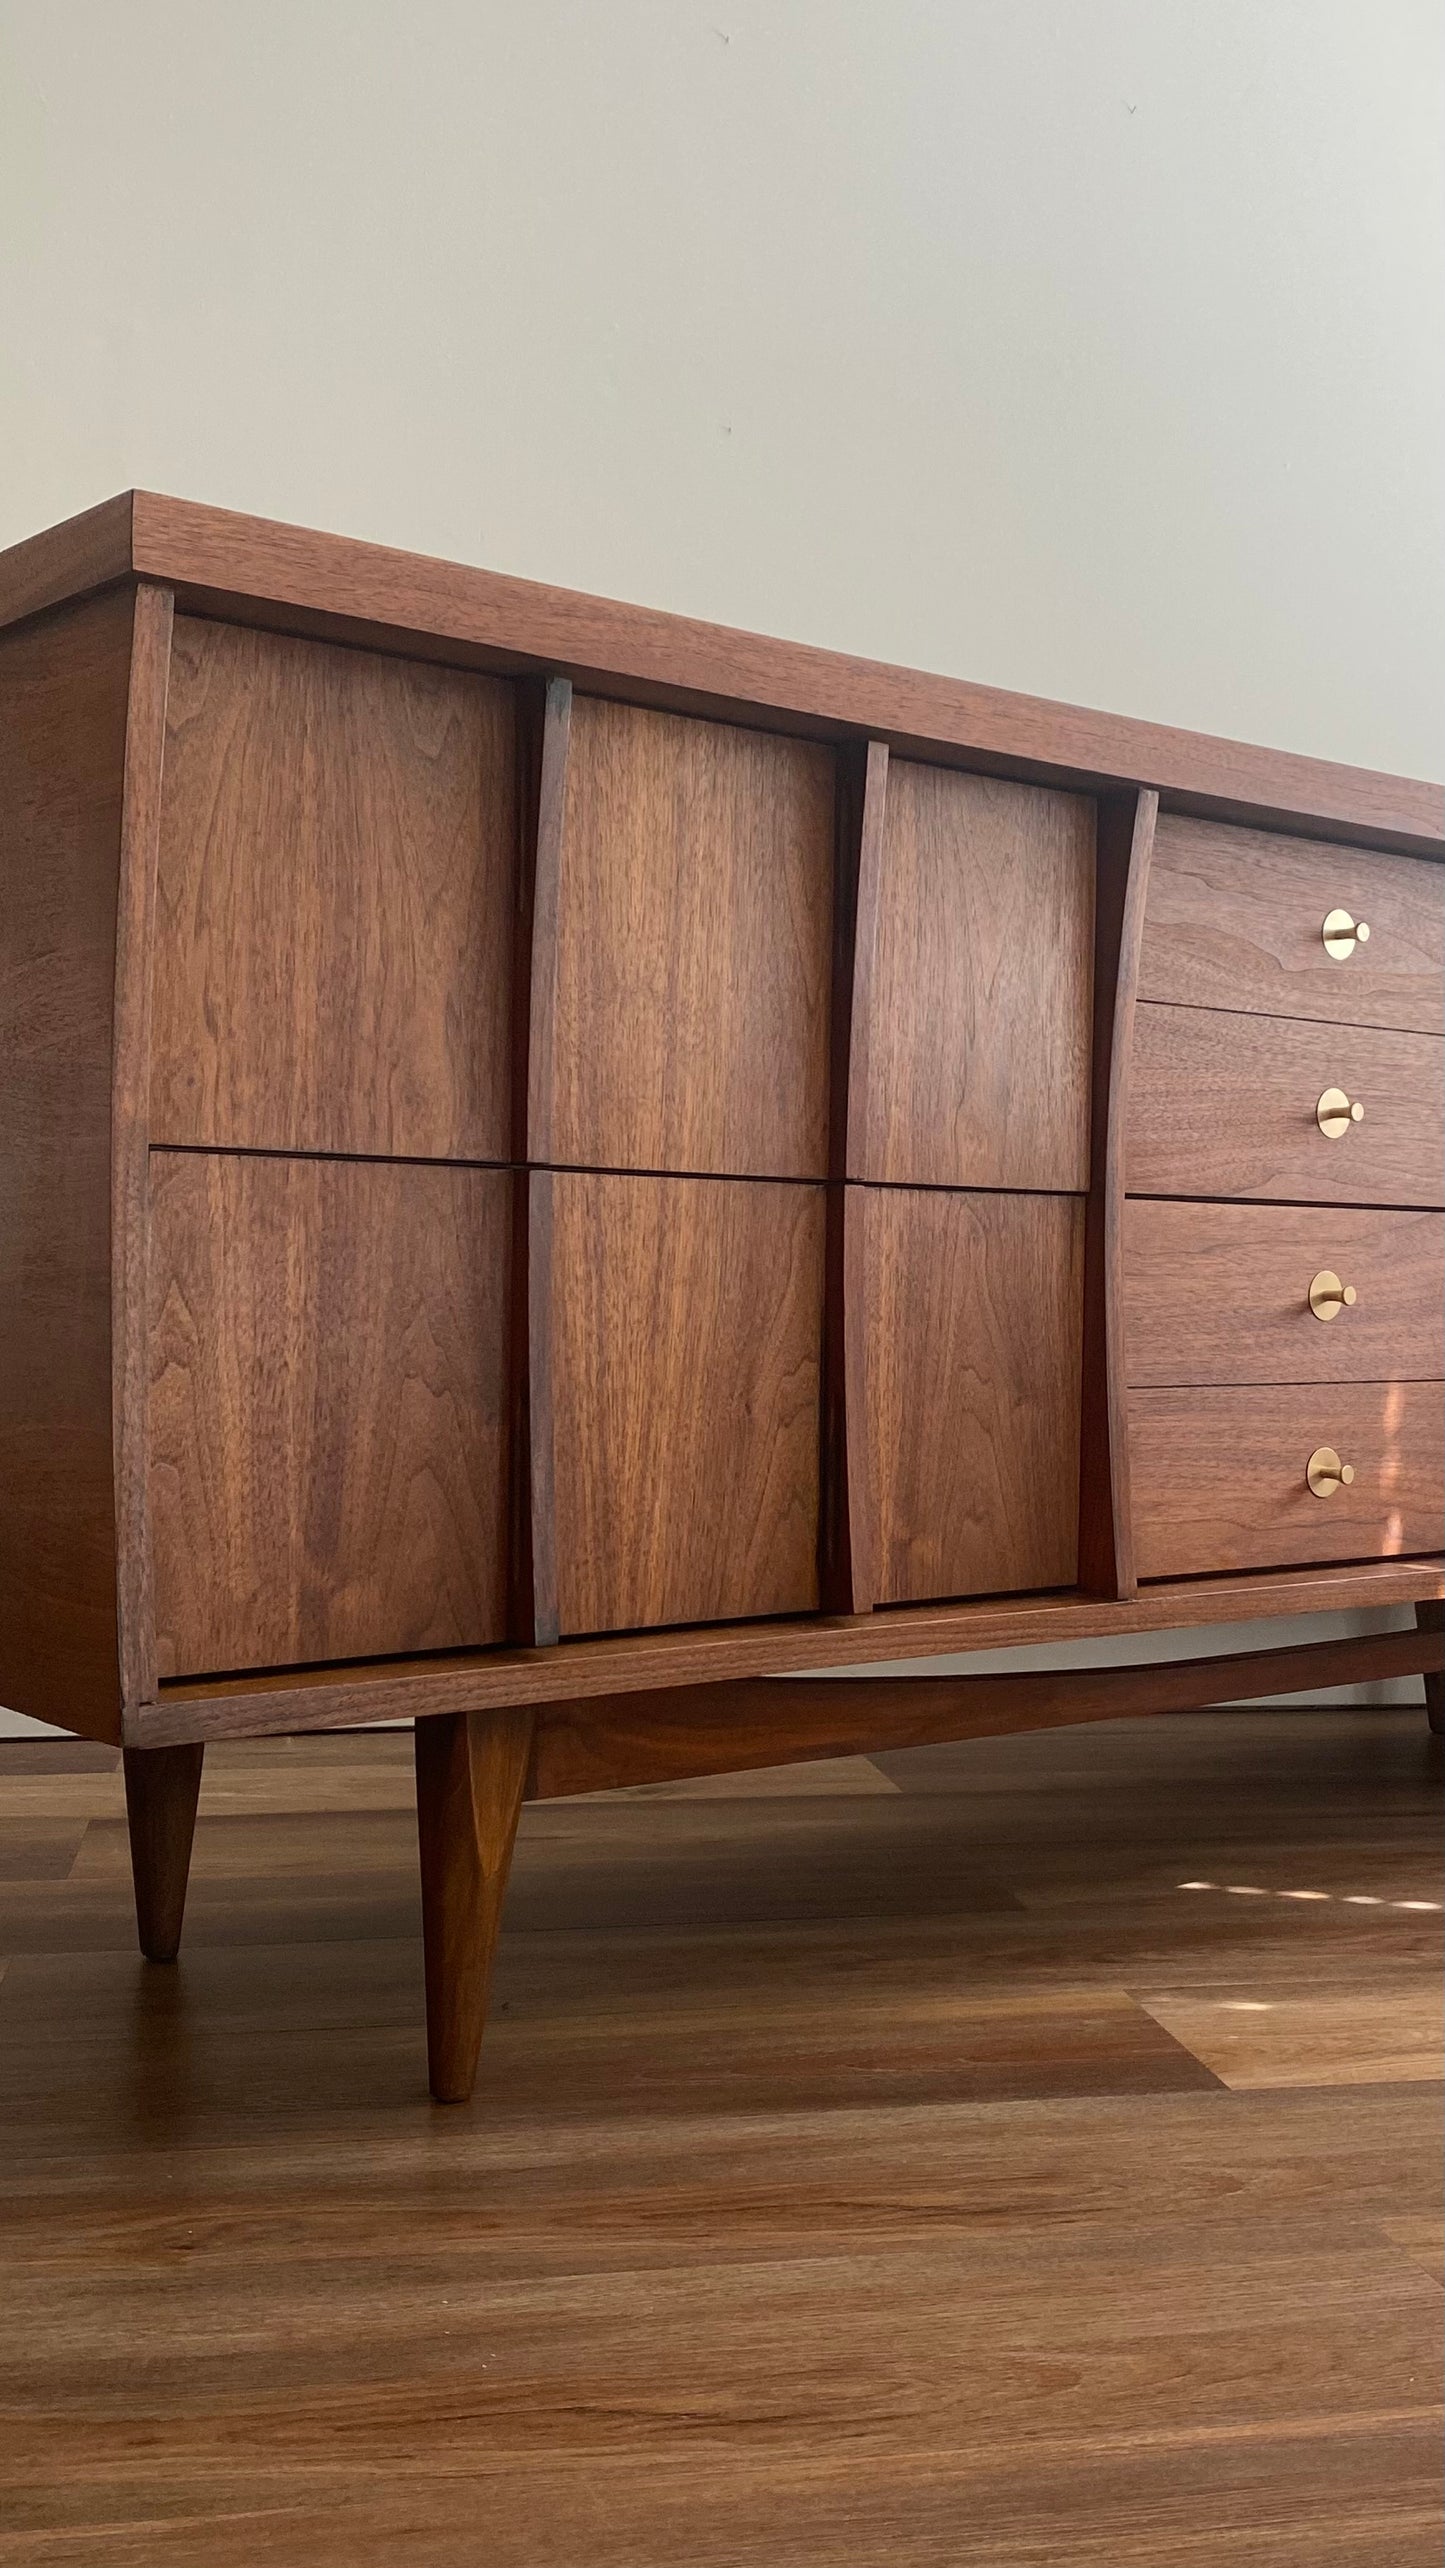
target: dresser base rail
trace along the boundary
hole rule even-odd
[[[1422,1628],[1179,1661],[1011,1674],[764,1678],[550,1704],[540,1708],[526,1797],[545,1798],[663,1780],[680,1780],[817,1757],[845,1756],[1138,1715],[1205,1710],[1245,1699],[1373,1682],[1419,1673],[1439,1686],[1441,1631]]]
[[[433,1715],[415,1725],[430,2090],[439,2102],[463,2101],[472,2093],[519,1812],[525,1800],[1123,1717],[1204,1710],[1243,1700],[1423,1674],[1431,1731],[1440,1731],[1445,1612],[1438,1602],[1417,1604],[1414,1629],[1164,1663],[1020,1673],[766,1677]],[[125,1751],[125,1777],[140,1941],[147,1959],[168,1963],[178,1950],[203,1749],[197,1744]]]

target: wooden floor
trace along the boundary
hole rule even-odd
[[[1215,2568],[1436,2568],[1440,2323],[1437,1745],[1421,1713],[1275,1711],[1063,1732],[530,1809],[524,1820],[480,2092],[470,2108],[426,2102],[409,1737],[388,1733],[211,1751],[181,1965],[148,1969],[133,1951],[119,1778],[106,1751],[0,1745],[0,2344],[0,2562],[180,2568],[834,2568]]]

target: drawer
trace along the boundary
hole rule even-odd
[[[157,1144],[499,1161],[509,1156],[511,984],[517,836],[514,690],[492,677],[182,616],[176,620],[169,688],[157,881],[150,1134]]]
[[[1435,1552],[1445,1531],[1445,1384],[1392,1382],[1304,1387],[1132,1390],[1128,1398],[1135,1549],[1139,1577],[1150,1578]],[[1355,1476],[1323,1497],[1312,1493],[1306,1474],[1312,1455],[1328,1447]]]
[[[1255,1198],[1436,1208],[1445,1203],[1445,1043],[1440,1038],[1150,1003],[1137,1008],[1127,1116],[1125,1184],[1129,1194]],[[1332,1088],[1363,1107],[1363,1117],[1330,1138],[1319,1128],[1318,1102]]]
[[[836,764],[831,750],[809,741],[579,696],[571,708],[555,920],[550,1128],[537,1155],[562,1166],[820,1179],[827,1177]]]
[[[1135,1198],[1124,1207],[1124,1270],[1127,1380],[1133,1385],[1260,1384],[1439,1379],[1445,1376],[1445,1217],[1433,1213],[1175,1202]],[[1346,1305],[1322,1284],[1311,1304],[1311,1285],[1331,1275],[1355,1297]]]
[[[550,1375],[559,1626],[565,1635],[816,1610],[826,1188],[812,1185],[568,1172],[538,1181],[550,1194],[552,1229],[544,1376]]]
[[[848,1174],[854,1178],[919,1186],[1085,1191],[1088,1185],[1096,809],[1082,797],[892,758],[888,768],[873,932],[861,899],[857,992],[861,1057]]]
[[[1445,866],[1432,862],[1161,814],[1150,868],[1138,995],[1145,999],[1269,1015],[1445,1034]],[[1325,940],[1326,920],[1341,910],[1369,935]]]
[[[510,1179],[502,1171],[190,1153],[156,1153],[151,1162],[149,1472],[159,1673],[165,1677],[489,1644],[505,1637]]]
[[[850,1265],[861,1277],[864,1442],[874,1517],[871,1544],[874,1598],[879,1604],[1073,1585],[1077,1576],[1084,1204],[1069,1196],[850,1188],[848,1199]]]

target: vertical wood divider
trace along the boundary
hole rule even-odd
[[[867,1060],[888,755],[884,742],[850,744],[838,752],[830,1075],[830,1132],[825,1271],[819,1542],[820,1607],[827,1613],[864,1613],[872,1610],[872,1504],[868,1481],[864,1416],[862,1204],[846,1180],[860,1157],[862,1118],[867,1110]]]
[[[509,1633],[514,1642],[545,1647],[558,1639],[550,1328],[553,1178],[544,1164],[551,1156],[558,900],[572,696],[569,680],[518,683],[519,839],[513,982],[512,1143],[513,1160],[509,1476]]]
[[[150,1074],[154,934],[165,731],[174,613],[173,592],[142,581],[135,588],[126,722],[116,922],[111,1149],[111,1244],[112,1422],[117,1564],[117,1639],[123,1727],[128,1715],[157,1699],[154,1603],[148,1492],[148,1295]]]
[[[1144,917],[1158,806],[1157,791],[1103,795],[1098,802],[1090,1184],[1086,1221],[1080,1508],[1079,1585],[1089,1592],[1127,1600],[1137,1593],[1132,1528],[1122,1274],[1125,1141],[1135,1008]]]
[[[1435,1666],[1423,1672],[1423,1680],[1428,1726],[1432,1734],[1445,1737],[1445,1672],[1438,1657]],[[1420,1600],[1414,1608],[1417,1630],[1435,1636],[1438,1642],[1445,1634],[1445,1600]]]

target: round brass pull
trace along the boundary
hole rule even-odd
[[[1369,925],[1362,921],[1357,923],[1346,909],[1336,908],[1330,911],[1323,922],[1322,937],[1327,954],[1334,960],[1343,961],[1353,953],[1357,943],[1366,944],[1370,935]]]
[[[1322,1322],[1332,1321],[1342,1309],[1354,1307],[1357,1299],[1356,1287],[1342,1283],[1332,1270],[1321,1270],[1312,1278],[1308,1291],[1308,1306],[1315,1317]]]
[[[1364,1107],[1361,1101],[1353,1101],[1340,1088],[1330,1087],[1321,1094],[1316,1107],[1316,1120],[1321,1133],[1332,1139],[1342,1137],[1352,1125],[1361,1123],[1364,1118]]]
[[[1355,1477],[1353,1466],[1342,1462],[1334,1448],[1320,1447],[1311,1454],[1306,1469],[1307,1484],[1312,1494],[1321,1499],[1331,1497],[1340,1486],[1351,1486]]]

